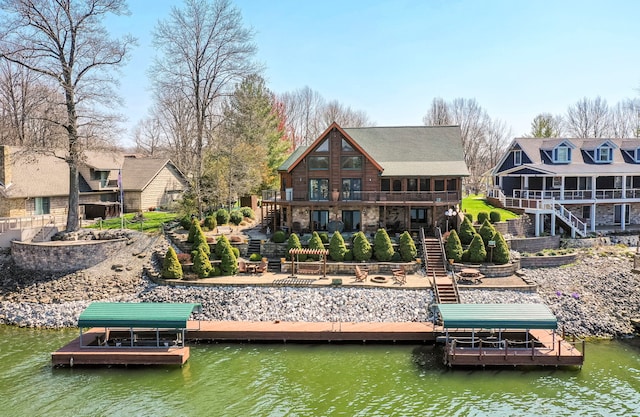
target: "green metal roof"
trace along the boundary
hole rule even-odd
[[[437,305],[443,320],[443,328],[482,329],[557,329],[557,319],[545,304],[439,304]]]
[[[200,310],[202,304],[194,303],[121,303],[93,302],[81,314],[78,321],[78,327],[102,327],[143,328],[160,328],[183,329],[187,327],[187,322],[192,312]]]

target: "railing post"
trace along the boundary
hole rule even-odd
[[[560,357],[561,355],[561,342],[563,341],[559,340],[558,341],[558,349],[557,356]]]

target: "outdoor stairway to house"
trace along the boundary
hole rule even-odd
[[[255,253],[260,254],[261,246],[261,240],[259,239],[250,239],[248,245],[247,256],[251,256],[250,255]]]
[[[426,268],[427,277],[433,280],[435,286],[434,290],[437,303],[460,303],[459,296],[457,289],[453,280],[447,272],[447,267],[445,263],[445,257],[443,253],[443,246],[438,238],[428,238],[424,237],[424,232],[422,232],[423,244],[422,243],[423,252],[426,251],[426,256],[423,255],[427,263]],[[439,230],[436,232],[439,234]]]
[[[431,277],[435,274],[436,277],[448,276],[447,275],[446,267],[443,260],[444,259],[443,254],[440,243],[437,238],[424,238],[424,247],[426,248],[427,254],[426,258],[427,260],[427,271],[426,269],[427,276]]]
[[[450,277],[443,278],[436,279],[436,284],[437,290],[436,295],[437,299],[436,301],[440,304],[455,304],[460,303],[458,293]]]

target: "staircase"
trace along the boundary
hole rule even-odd
[[[424,246],[427,252],[427,256],[425,257],[427,260],[427,271],[426,269],[427,276],[431,277],[435,275],[436,277],[440,277],[447,276],[446,268],[443,260],[444,258],[440,243],[437,238],[424,238]]]
[[[251,256],[250,255],[255,253],[260,254],[261,252],[261,240],[257,239],[250,239],[248,245],[247,256]]]
[[[426,273],[428,278],[433,279],[436,302],[440,304],[451,303],[460,303],[459,294],[453,278],[447,272],[447,268],[444,253],[444,248],[441,242],[441,234],[439,229],[435,229],[438,237],[432,238],[426,238],[421,230],[422,247],[423,255],[426,265]]]

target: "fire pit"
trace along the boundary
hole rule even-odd
[[[378,283],[385,283],[388,281],[386,277],[380,276],[376,276],[371,278],[371,282]]]

